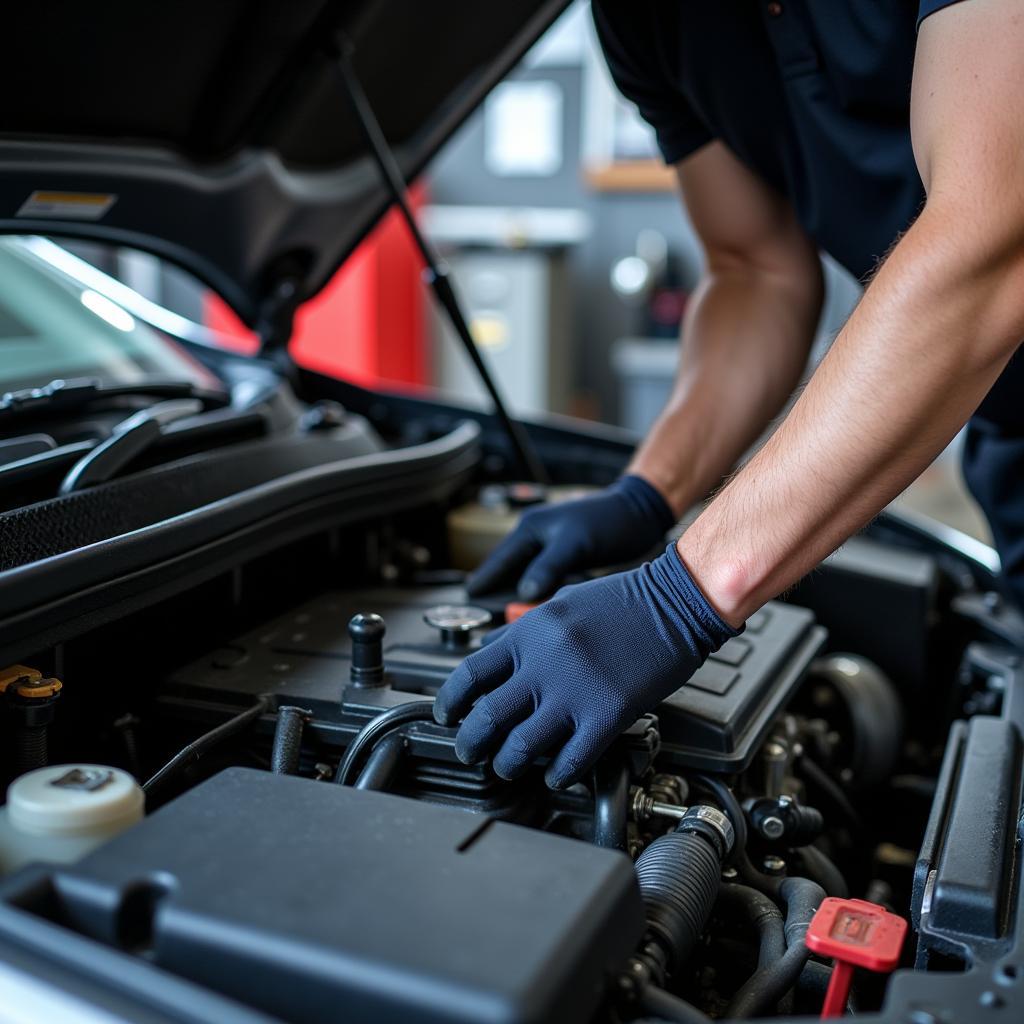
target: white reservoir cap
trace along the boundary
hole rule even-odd
[[[100,765],[68,764],[37,769],[18,778],[9,786],[7,794],[7,814],[10,825],[18,831],[37,836],[79,836],[116,831],[142,819],[144,811],[144,793],[134,777],[119,769]]]

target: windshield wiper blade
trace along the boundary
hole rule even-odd
[[[125,397],[151,397],[157,399],[193,398],[202,402],[205,408],[223,407],[230,404],[230,396],[225,392],[201,388],[187,381],[153,381],[122,385],[105,385],[96,378],[79,378],[75,379],[54,379],[47,384],[36,388],[27,388],[0,394],[0,427],[6,421],[39,415],[51,416],[78,411],[98,402]]]

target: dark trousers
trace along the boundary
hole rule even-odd
[[[963,458],[964,477],[971,492],[982,508],[991,527],[995,544],[1001,560],[1004,590],[1024,610],[1024,354],[1019,349],[969,422]]]

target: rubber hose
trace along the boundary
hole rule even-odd
[[[809,959],[797,982],[797,988],[823,1000],[831,981],[833,967]],[[847,1003],[847,1012],[854,1014],[859,1013],[855,995],[851,988]]]
[[[778,898],[781,879],[766,875],[758,870],[751,862],[746,852],[748,833],[746,818],[741,806],[730,788],[721,780],[710,776],[700,775],[695,777],[696,781],[717,800],[733,826],[735,837],[729,860],[735,867],[743,883],[774,899]]]
[[[294,706],[283,706],[278,709],[271,756],[271,771],[276,774],[297,775],[299,767],[304,726],[310,716],[308,711]]]
[[[143,784],[143,789],[148,795],[185,766],[200,759],[206,751],[248,727],[270,709],[272,701],[270,697],[263,696],[254,705],[202,735],[185,747]]]
[[[786,904],[785,938],[788,946],[786,953],[773,963],[758,969],[736,994],[726,1011],[725,1017],[742,1019],[763,1013],[776,1004],[795,985],[811,954],[804,942],[804,937],[817,908],[825,897],[825,893],[819,885],[809,879],[794,877],[781,880],[780,894]]]
[[[843,898],[847,898],[849,891],[844,877],[831,859],[816,847],[810,845],[801,849],[797,852],[803,863],[804,874],[822,887],[827,895]]]
[[[758,968],[766,967],[783,956],[786,946],[782,913],[774,901],[754,888],[738,884],[728,884],[721,887],[718,903],[728,908],[740,911],[746,919],[757,931],[759,940]]]
[[[650,985],[645,988],[641,996],[641,1004],[644,1010],[661,1020],[675,1022],[679,1024],[712,1024],[711,1018],[690,1003],[654,985]]]
[[[780,1001],[785,994],[794,986],[810,956],[810,952],[802,940],[789,948],[784,955],[770,967],[758,970],[739,991],[727,1008],[725,1016],[729,1018],[743,1019],[761,1015]]]
[[[413,721],[433,721],[433,700],[428,701],[415,701],[395,706],[382,713],[367,723],[350,744],[337,770],[334,780],[336,784],[347,785],[352,781],[358,761],[368,752],[389,732]]]
[[[845,820],[847,825],[856,832],[864,832],[864,826],[861,817],[839,784],[820,766],[805,753],[799,759],[799,767],[810,783],[818,788],[821,792]]]
[[[781,880],[780,895],[786,905],[785,932],[787,945],[791,945],[803,938],[816,911],[827,895],[821,886],[809,879],[798,877],[792,877]]]
[[[594,769],[594,812],[593,841],[595,845],[607,848],[626,850],[630,778],[628,766],[622,765],[614,760],[607,764],[602,764],[603,758]]]
[[[667,970],[670,974],[687,959],[702,935],[717,895],[722,867],[721,855],[712,842],[701,834],[689,832],[672,832],[655,840],[638,858],[635,868],[640,890],[646,909],[648,932],[666,953]]]
[[[355,789],[384,791],[394,779],[402,762],[406,747],[406,739],[397,733],[391,733],[383,738],[372,750],[355,784]]]

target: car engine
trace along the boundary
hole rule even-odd
[[[466,532],[467,515],[496,537],[539,492],[488,475],[486,457],[451,469],[445,490],[420,493],[406,485],[400,503],[378,515],[366,490],[349,517],[260,533],[224,558],[213,548],[189,548],[190,572],[68,613],[73,629],[46,618],[9,632],[4,651],[20,658],[0,675],[9,802],[0,830],[0,945],[10,957],[53,958],[93,984],[148,1005],[157,997],[170,1019],[263,1020],[598,1021],[784,1018],[834,1009],[916,1022],[978,1019],[955,1008],[1012,1007],[1016,994],[1017,810],[1020,806],[1022,698],[1015,617],[962,555],[893,518],[872,525],[784,600],[770,603],[652,714],[644,715],[605,752],[589,780],[560,793],[545,788],[542,761],[514,783],[454,756],[454,731],[433,722],[430,700],[452,670],[498,626],[523,613],[508,594],[468,603],[461,583],[482,535]],[[359,443],[339,460],[359,472],[445,436],[446,423],[383,443],[374,424],[351,411],[312,431],[308,445]],[[95,842],[86,840],[88,814],[64,828],[59,807],[115,799],[128,811]],[[48,828],[49,855],[32,838],[10,839],[33,815]],[[885,958],[857,935],[894,934]],[[834,922],[856,937],[847,956]]]

